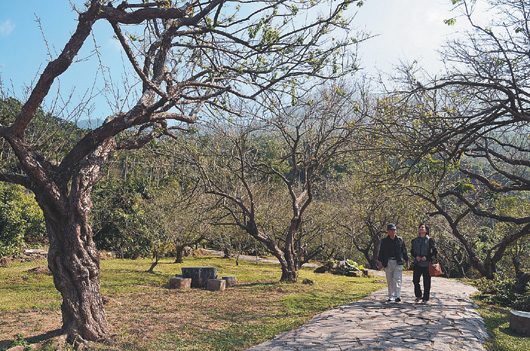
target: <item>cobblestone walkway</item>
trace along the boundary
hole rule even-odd
[[[379,350],[393,351],[404,350],[417,350],[454,351],[467,350],[480,351],[485,350],[482,345],[488,336],[483,321],[469,298],[470,294],[476,292],[474,288],[456,281],[442,278],[433,278],[432,285],[431,299],[428,304],[415,303],[411,276],[403,276],[402,303],[386,303],[386,288],[378,291],[363,300],[328,311],[316,316],[298,329],[281,334],[274,339],[249,349],[249,351],[267,351],[294,350],[298,351],[321,350],[337,351],[354,350],[374,351]]]

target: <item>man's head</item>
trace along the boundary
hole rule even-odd
[[[392,239],[395,237],[397,229],[396,225],[392,223],[389,223],[387,226],[387,232],[388,236]]]

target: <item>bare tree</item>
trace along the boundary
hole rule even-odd
[[[297,278],[297,271],[300,266],[301,250],[303,243],[297,240],[305,214],[314,197],[314,188],[318,182],[343,153],[350,151],[352,136],[363,117],[362,111],[356,109],[356,104],[351,94],[335,85],[332,89],[324,90],[294,107],[287,107],[281,104],[271,104],[267,110],[271,115],[267,118],[260,116],[265,121],[264,125],[252,123],[244,128],[237,130],[223,139],[232,141],[230,145],[220,146],[215,161],[203,169],[204,176],[208,192],[225,200],[223,204],[230,218],[230,222],[242,228],[250,235],[265,245],[271,254],[279,260],[282,270],[281,280],[294,282]],[[288,223],[280,224],[273,228],[272,213],[277,213],[279,208]],[[277,196],[270,206],[277,209],[269,212],[262,212],[266,208],[264,199],[272,195]],[[276,240],[274,232],[281,233]],[[279,186],[282,190],[278,193]]]
[[[203,104],[224,109],[224,96],[229,95],[245,98],[254,98],[264,91],[288,89],[279,84],[287,78],[307,76],[333,77],[355,68],[347,58],[338,61],[335,56],[344,52],[352,42],[346,34],[343,40],[326,40],[332,36],[340,38],[335,29],[347,29],[349,23],[344,10],[354,1],[331,1],[327,15],[317,16],[312,10],[319,12],[324,8],[311,1],[232,1],[228,0],[192,1],[180,6],[170,1],[123,1],[115,8],[112,1],[90,0],[79,14],[77,26],[58,56],[47,64],[12,123],[0,126],[0,137],[8,143],[16,161],[0,173],[0,180],[20,184],[33,191],[44,214],[50,244],[48,260],[55,284],[62,297],[62,322],[69,341],[97,340],[106,338],[109,330],[100,293],[99,256],[93,241],[89,218],[92,188],[100,176],[101,167],[113,151],[139,148],[160,135],[173,133],[194,122]],[[126,55],[139,83],[135,102],[106,119],[104,124],[88,132],[60,153],[46,154],[25,136],[57,78],[70,68],[97,21],[104,21],[111,26]],[[130,33],[124,33],[125,26],[130,26]],[[52,139],[51,143],[63,143]],[[301,18],[313,19],[304,22]]]

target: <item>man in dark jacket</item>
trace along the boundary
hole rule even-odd
[[[378,260],[385,269],[388,291],[388,302],[401,302],[401,288],[403,265],[408,263],[408,257],[405,244],[402,238],[396,235],[397,229],[396,225],[392,223],[387,225],[387,236],[381,242],[379,253]]]

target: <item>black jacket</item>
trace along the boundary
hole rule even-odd
[[[407,252],[404,241],[401,237],[397,236],[393,239],[388,236],[386,236],[381,242],[378,259],[383,265],[385,268],[388,264],[389,257],[394,257],[396,260],[398,265],[403,265],[404,262],[408,262],[408,257]]]
[[[415,266],[423,267],[427,267],[429,262],[432,262],[437,255],[437,251],[434,239],[431,238],[427,236],[423,238],[421,237],[417,237],[411,241],[411,255]],[[416,262],[415,257],[419,256],[421,257],[426,256],[426,261]]]

